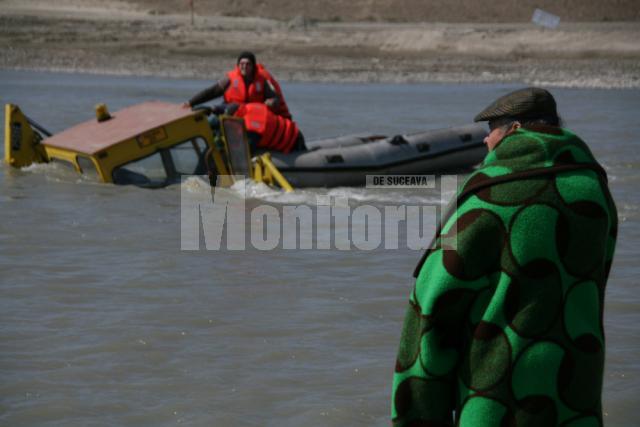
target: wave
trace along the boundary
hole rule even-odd
[[[230,191],[233,196],[242,199],[251,200],[258,200],[270,203],[286,205],[293,204],[303,204],[314,206],[318,204],[319,198],[342,199],[359,204],[366,203],[416,205],[444,205],[454,196],[455,191],[448,191],[441,195],[434,189],[407,191],[404,195],[402,190],[387,191],[378,189],[369,189],[361,187],[313,188],[297,189],[289,193],[248,179],[235,182],[229,189],[217,188],[216,191]],[[181,185],[184,190],[190,192],[210,192],[211,188],[207,180],[200,177],[189,177],[183,181]]]

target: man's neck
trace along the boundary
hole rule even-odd
[[[253,81],[254,77],[254,76],[253,72],[252,74],[248,74],[245,76],[243,76],[244,83],[248,85],[249,84]]]

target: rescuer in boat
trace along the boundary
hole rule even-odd
[[[198,93],[185,103],[184,107],[192,107],[222,96],[224,97],[224,104],[214,107],[214,113],[232,115],[244,118],[250,145],[253,152],[257,148],[286,152],[306,150],[303,134],[293,121],[279,84],[262,64],[258,64],[253,53],[245,51],[238,56],[236,67],[213,85]],[[217,128],[217,119],[212,117],[212,127]]]

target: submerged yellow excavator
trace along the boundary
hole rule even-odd
[[[96,119],[79,124],[54,135],[29,118],[15,105],[7,104],[5,114],[5,162],[17,169],[35,163],[55,162],[68,166],[77,172],[106,183],[139,185],[143,187],[156,188],[179,182],[183,175],[208,175],[212,185],[219,184],[230,185],[238,175],[289,191],[293,188],[273,164],[268,153],[251,158],[245,126],[242,119],[225,116],[220,117],[220,132],[214,132],[209,124],[206,110],[193,111],[179,105],[155,101],[135,105],[110,114],[103,104],[96,106]]]

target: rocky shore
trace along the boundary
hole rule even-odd
[[[189,13],[171,14],[141,7],[138,3],[119,1],[98,1],[61,0],[54,4],[40,0],[5,0],[0,3],[0,68],[214,79],[230,68],[240,50],[251,49],[282,81],[349,82],[515,82],[548,86],[610,88],[640,88],[640,25],[636,22],[616,22],[564,23],[552,30],[525,23],[438,23],[320,22],[299,16],[287,21],[251,17],[207,16],[196,15],[192,26]]]

